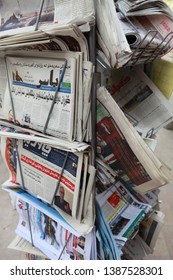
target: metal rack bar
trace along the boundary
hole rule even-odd
[[[70,234],[61,252],[58,258],[59,261],[66,247],[69,242],[71,237],[72,237],[72,233],[70,233]]]
[[[39,30],[38,29],[38,27],[40,20],[41,16],[44,4],[44,0],[42,0],[40,6],[39,12],[35,26],[35,31]]]
[[[60,86],[64,76],[67,65],[67,59],[59,59],[60,61],[64,61],[64,63],[61,75],[59,79],[58,84],[56,88],[56,89],[53,100],[52,101],[50,109],[48,113],[48,114],[43,130],[43,134],[46,134],[46,130],[48,126],[48,124],[50,120],[50,119],[54,106],[57,96]]]

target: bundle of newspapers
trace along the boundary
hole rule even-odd
[[[96,128],[97,136],[97,156],[105,163],[121,178],[125,181],[131,184],[132,188],[141,193],[145,193],[151,190],[156,189],[168,183],[172,177],[172,171],[165,164],[161,162],[147,145],[118,105],[105,87],[100,87],[97,91],[97,124]]]
[[[91,84],[93,71],[93,64],[89,61],[84,61],[82,52],[63,51],[59,52],[55,51],[32,51],[18,51],[6,52],[4,57],[1,58],[1,70],[3,74],[1,78],[2,83],[1,92],[1,119],[10,121],[19,126],[35,130],[47,135],[51,135],[55,137],[69,142],[76,141],[91,140],[90,109],[91,104],[90,99]],[[5,69],[7,66],[7,72]]]
[[[139,259],[148,254],[152,253],[161,228],[162,228],[164,217],[163,213],[155,210],[158,204],[158,195],[160,187],[167,184],[172,178],[172,171],[163,163],[157,158],[152,150],[143,139],[139,132],[135,128],[131,120],[121,109],[115,101],[114,95],[111,95],[105,87],[100,87],[97,91],[97,124],[96,128],[97,140],[97,155],[96,162],[97,170],[96,191],[97,209],[96,228],[99,233],[100,241],[98,247],[98,254],[101,259],[107,258],[108,259]],[[119,90],[118,86],[131,82],[131,76],[126,68],[125,73],[130,75],[123,79],[124,83],[117,83],[117,87],[111,88]],[[112,250],[106,249],[110,247],[106,237],[101,234],[103,230],[107,232],[107,236],[111,236]],[[145,91],[139,86],[140,90],[144,93]],[[131,246],[135,247],[131,253]],[[121,98],[128,98],[128,95]],[[135,93],[132,87],[132,92]],[[134,72],[131,70],[133,76]]]
[[[11,1],[1,1],[1,13],[4,17],[1,16],[1,37],[0,50],[1,74],[0,105],[0,116],[1,120],[7,120],[16,125],[42,133],[48,137],[53,136],[59,140],[82,142],[90,142],[92,138],[91,110],[91,88],[94,69],[94,65],[89,59],[89,52],[88,43],[86,38],[81,30],[81,26],[88,31],[95,22],[95,12],[93,0],[89,1],[61,1],[57,0],[53,1],[32,1],[29,6],[22,0],[11,4]],[[8,12],[12,14],[8,22]],[[9,21],[14,19],[14,23]]]
[[[164,223],[164,214],[158,210],[159,206],[158,196],[159,192],[159,189],[153,190],[143,194],[135,191],[129,184],[118,177],[114,171],[105,163],[98,158],[96,159],[97,167],[96,192],[96,231],[98,239],[97,242],[97,251],[98,259],[131,259],[133,260],[142,259],[149,254],[152,254],[157,240]]]
[[[152,205],[142,202],[133,195],[125,186],[123,182],[119,181],[116,181],[111,185],[104,191],[98,193],[96,198],[100,209],[98,210],[100,211],[98,219],[106,222],[109,227],[110,235],[112,236],[113,241],[116,245],[112,246],[112,248],[116,248],[115,252],[116,256],[115,258],[112,253],[112,258],[121,259],[123,254],[124,247],[125,247],[127,242],[134,239],[137,233],[140,232],[141,225],[145,219],[152,214]],[[102,251],[99,245],[98,247],[98,254],[101,259],[105,259],[106,254],[102,248]],[[96,224],[98,229],[101,227]],[[108,252],[112,252],[111,250]],[[98,189],[99,192],[99,186]]]
[[[1,142],[1,153],[9,173],[9,179],[3,183],[4,187],[9,187],[15,188],[20,186],[24,190],[46,203],[59,212],[64,218],[68,222],[79,232],[84,233],[90,232],[94,224],[95,215],[94,207],[93,192],[95,177],[95,168],[92,164],[92,152],[88,149],[82,152],[78,152],[74,153],[56,148],[39,142],[13,139],[9,137],[2,137]],[[5,130],[4,126],[2,129]]]
[[[1,12],[0,25],[0,37],[9,36],[16,34],[20,34],[36,30],[46,30],[54,26],[61,26],[69,23],[73,23],[79,26],[81,30],[88,31],[90,30],[90,26],[95,23],[95,13],[94,4],[93,0],[68,1],[68,0],[63,1],[61,0],[31,0],[29,5],[25,0],[15,0],[12,2],[9,0],[1,0],[0,5]]]
[[[103,0],[97,0],[98,5],[96,10],[97,16],[98,44],[98,56],[108,67],[117,68],[124,66],[134,65],[144,63],[148,63],[169,52],[173,46],[172,36],[173,24],[173,14],[171,10],[164,1],[150,0],[152,1],[146,1],[116,0],[118,1],[111,0],[107,1]]]
[[[21,238],[27,241],[35,247],[34,253],[40,255],[39,251],[43,252],[42,253],[42,257],[46,257],[50,259],[69,260],[85,260],[96,259],[95,229],[94,228],[87,234],[81,234],[75,230],[63,218],[58,212],[46,204],[37,199],[24,191],[20,189],[15,190],[8,188],[7,191],[16,197],[16,209],[18,213],[19,217],[19,221],[16,230],[16,234],[21,237],[20,242],[21,244]],[[33,251],[28,247],[25,251]]]

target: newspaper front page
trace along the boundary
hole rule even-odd
[[[61,208],[63,210],[70,215],[74,215],[77,204],[77,199],[79,195],[79,190],[81,171],[83,159],[83,153],[79,154],[69,153],[60,150],[37,142],[18,141],[18,149],[24,180],[25,188],[29,190],[32,193],[41,198],[49,203],[51,203],[55,193],[58,180],[60,179],[60,186],[55,197],[54,204]],[[62,191],[64,192],[64,200],[69,204],[67,205],[58,203],[59,196]],[[17,169],[17,181],[22,185],[20,170],[18,164]],[[64,163],[65,165],[64,170],[62,170]],[[67,156],[66,164],[65,164],[66,156]]]
[[[46,132],[57,137],[68,140],[73,140],[74,103],[75,97],[75,87],[76,61],[72,58],[68,59],[67,67],[65,64],[65,59],[61,58],[51,59],[47,58],[25,57],[7,57],[6,59],[9,81],[10,84],[6,91],[4,106],[4,114],[6,118],[11,121],[14,121],[12,102],[13,101],[16,122],[21,125],[43,132],[52,103],[54,101],[54,106],[50,118]],[[57,87],[59,87],[57,94],[55,98]],[[65,67],[65,71],[63,76],[63,68]],[[63,78],[61,83],[61,74]]]

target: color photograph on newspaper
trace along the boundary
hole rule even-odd
[[[0,12],[1,10],[0,19],[0,36],[8,35],[12,35],[25,32],[34,30],[34,28],[39,16],[39,21],[48,24],[53,22],[54,18],[54,4],[53,0],[45,1],[45,4],[41,10],[41,8],[42,0],[32,0],[28,2],[23,0],[12,0],[14,1],[8,0],[1,0],[0,3]]]

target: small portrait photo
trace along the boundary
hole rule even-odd
[[[55,197],[54,201],[54,205],[58,207],[65,212],[70,215],[72,215],[72,212],[71,207],[69,201],[72,201],[72,196],[70,200],[70,192],[67,190],[62,186],[60,186],[59,189],[58,193]]]

